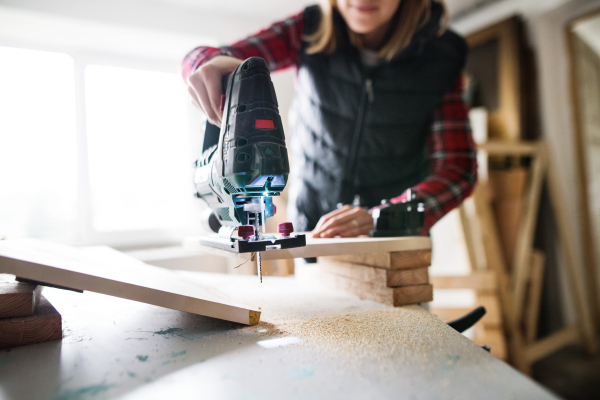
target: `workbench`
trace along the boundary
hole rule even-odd
[[[392,307],[300,282],[293,278],[265,277],[263,285],[256,277],[179,271],[190,282],[208,283],[260,307],[263,315],[258,325],[248,326],[90,292],[79,293],[49,288],[44,288],[44,294],[63,316],[64,340],[0,350],[0,399],[170,399],[191,398],[214,399],[448,399],[482,398],[491,399],[519,398],[536,399],[555,398],[548,391],[482,349],[419,306]]]

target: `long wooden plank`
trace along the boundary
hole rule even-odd
[[[543,144],[540,144],[532,163],[530,180],[523,216],[520,223],[517,234],[517,239],[514,253],[512,282],[513,302],[515,317],[518,322],[521,318],[525,307],[524,302],[526,291],[526,287],[530,273],[533,242],[539,208],[542,186],[546,172],[546,153]]]
[[[109,252],[94,254],[72,247],[30,239],[0,241],[0,272],[8,273],[31,280],[81,290],[86,290],[173,309],[240,323],[250,325],[258,324],[260,317],[260,311],[235,302],[230,296],[225,296],[215,287],[192,285],[175,272],[146,264],[132,258],[130,262],[123,262],[124,255],[113,250],[115,256],[111,257]]]
[[[532,263],[531,274],[529,283],[528,300],[525,313],[524,326],[525,336],[527,343],[533,343],[537,336],[537,328],[539,320],[539,311],[541,303],[541,297],[542,293],[545,262],[545,252],[538,250],[534,250],[532,256]]]
[[[393,270],[341,262],[335,261],[328,258],[319,258],[318,264],[324,271],[354,279],[361,281],[389,287],[398,287],[425,284],[429,283],[428,267],[420,268],[400,270]]]
[[[332,256],[378,253],[403,252],[418,250],[431,250],[431,242],[430,238],[421,236],[411,237],[369,238],[370,237],[348,238],[312,238],[307,235],[306,246],[297,248],[281,250],[271,250],[260,253],[263,260],[270,260]],[[248,258],[250,254],[238,254],[201,245],[198,237],[184,239],[184,247],[194,250],[229,257]]]
[[[22,317],[0,319],[0,348],[7,348],[62,339],[62,320],[61,316],[52,305],[42,296],[40,296],[39,303],[33,315]]]
[[[32,315],[34,312],[38,302],[41,290],[40,286],[33,284],[14,282],[0,282],[0,318],[22,317]]]
[[[529,373],[531,364],[528,361],[524,353],[524,339],[519,325],[515,318],[509,286],[509,279],[505,261],[500,242],[496,224],[489,201],[486,195],[488,189],[486,182],[479,182],[474,191],[473,197],[475,206],[476,214],[480,222],[482,241],[485,253],[488,269],[496,274],[498,285],[498,292],[503,320],[504,329],[507,333],[507,349],[510,362],[518,369],[525,373]]]

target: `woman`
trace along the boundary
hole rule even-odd
[[[468,121],[468,109],[462,98],[462,72],[467,52],[464,40],[444,27],[445,11],[443,4],[433,0],[328,0],[321,7],[313,6],[246,39],[222,48],[199,47],[190,52],[183,61],[183,74],[193,101],[213,124],[220,125],[221,77],[234,70],[246,57],[257,56],[264,58],[272,71],[297,67],[296,93],[290,114],[293,142],[292,170],[297,177],[290,182],[290,216],[297,231],[313,231],[313,237],[355,236],[366,234],[372,229],[373,222],[368,210],[387,198],[393,203],[403,201],[409,188],[425,202],[425,226],[421,233],[426,235],[433,224],[470,194],[476,179],[476,155]]]

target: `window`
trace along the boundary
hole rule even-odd
[[[94,229],[103,232],[131,230],[180,228],[186,225],[192,200],[189,173],[192,164],[181,154],[189,149],[185,89],[178,74],[91,65],[85,70],[87,140],[93,216],[92,223]]]
[[[70,236],[74,233],[77,210],[77,165],[74,92],[74,59],[66,54],[0,47],[0,236],[12,236],[59,237]]]
[[[189,125],[187,93],[174,64],[171,72],[164,72],[164,65],[156,70],[135,69],[104,65],[106,59],[34,50],[0,47],[0,237],[39,237],[75,244],[107,244],[115,246],[136,246],[177,241],[184,235],[197,234],[199,203],[192,195],[193,155]]]

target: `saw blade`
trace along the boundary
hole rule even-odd
[[[262,276],[261,259],[261,253],[259,252],[257,252],[257,263],[258,273],[260,280],[261,284],[262,282]]]

